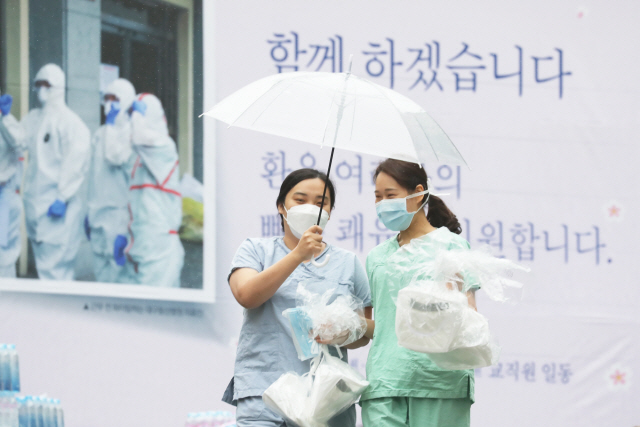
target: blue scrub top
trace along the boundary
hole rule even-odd
[[[239,340],[233,377],[222,400],[233,405],[237,400],[245,397],[262,396],[263,392],[283,374],[287,372],[295,372],[301,375],[308,372],[310,368],[310,360],[300,362],[294,345],[288,320],[281,314],[284,310],[296,307],[296,293],[299,282],[306,281],[311,291],[321,294],[330,289],[334,289],[337,294],[351,294],[363,301],[364,307],[371,306],[371,297],[366,272],[356,255],[348,251],[327,244],[326,248],[317,259],[321,263],[329,253],[331,258],[325,267],[318,268],[309,263],[301,263],[268,301],[254,309],[245,309],[243,323]],[[282,236],[273,238],[247,239],[241,244],[232,261],[229,277],[237,268],[250,268],[260,272],[276,263],[291,252],[285,245]],[[343,349],[344,361],[347,352]]]

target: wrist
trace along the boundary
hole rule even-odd
[[[289,255],[297,264],[301,264],[302,263],[306,260],[304,256],[303,255],[299,253],[297,246],[296,248],[295,248],[291,251]]]
[[[370,319],[366,319],[367,327],[366,331],[365,332],[365,336],[370,339],[373,339],[373,336],[375,328],[375,321],[374,321]]]

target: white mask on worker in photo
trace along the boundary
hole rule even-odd
[[[288,210],[282,205],[287,215],[284,218],[287,222],[292,232],[296,238],[300,239],[305,232],[312,226],[316,225],[318,220],[319,208],[317,205],[307,204],[303,204],[294,206]],[[324,230],[325,227],[329,219],[329,215],[323,208],[319,226]]]
[[[44,106],[48,100],[49,98],[50,92],[50,88],[42,86],[38,88],[37,92],[37,96],[40,103]]]

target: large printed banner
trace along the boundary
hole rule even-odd
[[[640,238],[638,177],[640,104],[636,76],[639,62],[634,55],[640,9],[637,3],[526,1],[453,2],[329,1],[320,2],[243,0],[231,2],[205,2],[205,109],[248,83],[271,74],[298,71],[344,72],[353,54],[351,72],[408,96],[428,111],[454,141],[471,168],[436,163],[424,164],[435,186],[462,223],[463,235],[473,246],[490,245],[495,256],[509,258],[531,268],[532,272],[519,278],[527,284],[522,302],[515,306],[496,305],[480,296],[479,310],[487,315],[504,351],[498,365],[476,371],[477,391],[471,419],[474,426],[639,426],[640,322],[636,307],[640,294],[634,245]],[[205,117],[205,143],[217,145],[218,287],[225,283],[228,266],[237,247],[246,237],[267,237],[282,234],[275,202],[281,182],[290,171],[306,166],[326,170],[330,149],[221,125]],[[325,233],[328,242],[356,252],[363,262],[371,249],[392,235],[375,217],[372,174],[381,158],[337,150],[332,175],[337,187],[336,207]],[[366,349],[352,357],[352,365],[364,370]],[[226,293],[230,316],[240,321],[240,310]]]
[[[640,295],[636,242],[640,241],[638,173],[640,105],[637,80],[640,4],[631,1],[570,3],[547,0],[427,2],[399,1],[204,0],[205,105],[193,108],[199,113],[248,83],[279,72],[306,71],[346,72],[352,54],[352,73],[405,94],[425,108],[446,131],[467,160],[471,169],[433,162],[424,165],[435,186],[462,223],[463,235],[475,249],[488,244],[495,256],[509,258],[533,270],[516,278],[526,283],[522,301],[516,305],[497,305],[478,293],[478,309],[487,316],[503,350],[499,364],[476,371],[476,403],[471,407],[474,427],[640,427],[640,318],[637,307]],[[330,149],[217,124],[205,116],[205,205],[206,223],[216,223],[215,237],[208,228],[206,242],[216,242],[215,253],[208,243],[204,255],[204,292],[215,286],[215,304],[1,292],[0,297],[0,341],[18,345],[23,393],[61,398],[67,427],[174,426],[183,424],[188,412],[233,409],[219,400],[231,376],[243,311],[228,290],[227,275],[232,256],[244,238],[277,236],[281,231],[275,203],[280,184],[288,172],[303,167],[327,168]],[[356,253],[364,263],[370,249],[393,235],[376,220],[371,174],[381,158],[339,150],[335,154],[332,175],[337,187],[336,208],[326,229],[326,240]],[[367,348],[350,353],[350,364],[364,372]],[[208,161],[214,147],[216,162]]]

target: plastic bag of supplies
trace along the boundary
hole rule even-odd
[[[428,283],[417,283],[400,291],[398,295],[396,319],[396,331],[399,345],[412,350],[428,354],[430,359],[440,368],[449,370],[472,369],[489,366],[498,361],[500,349],[491,336],[487,318],[469,307],[466,296],[458,290],[439,286],[434,282]]]
[[[360,373],[356,371],[345,362],[336,357],[330,355],[326,346],[322,346],[322,358],[313,376],[313,385],[310,392],[308,402],[309,419],[326,423],[333,417],[347,409],[356,402],[369,384]]]
[[[320,354],[311,363],[311,369],[309,373],[302,376],[290,372],[284,374],[265,391],[262,397],[265,404],[289,422],[301,427],[325,427],[330,419],[344,411],[356,402],[369,384],[361,375],[346,363],[336,357],[330,355],[327,347],[323,344],[320,348]]]
[[[444,353],[454,349],[463,325],[467,303],[467,298],[461,292],[440,287],[436,282],[416,282],[398,293],[396,317],[396,331],[399,345],[415,351],[426,353]]]
[[[399,345],[412,350],[428,354],[431,360],[442,369],[453,370],[482,368],[497,363],[501,349],[491,335],[487,318],[469,306],[465,292],[479,286],[494,301],[503,302],[513,299],[510,295],[514,290],[522,288],[522,284],[511,278],[514,270],[529,270],[508,260],[495,258],[486,250],[448,250],[442,247],[428,263],[416,263],[413,267],[403,266],[405,274],[410,272],[412,278],[409,285],[398,292],[396,304],[396,331]],[[420,248],[413,247],[414,253],[420,253]]]
[[[293,338],[300,360],[306,360],[319,354],[319,348],[315,338],[316,337],[337,347],[345,346],[359,340],[365,333],[367,326],[364,316],[363,302],[349,293],[338,293],[344,287],[339,285],[320,294],[313,291],[316,283],[309,281],[299,283],[297,290],[297,308],[284,310],[283,315],[289,319]],[[326,284],[324,284],[322,289],[326,288]]]
[[[321,427],[323,424],[314,424],[309,421],[306,413],[307,409],[307,400],[312,385],[311,379],[308,375],[302,376],[292,372],[287,372],[272,384],[263,394],[262,398],[265,405],[291,423],[303,427]]]

